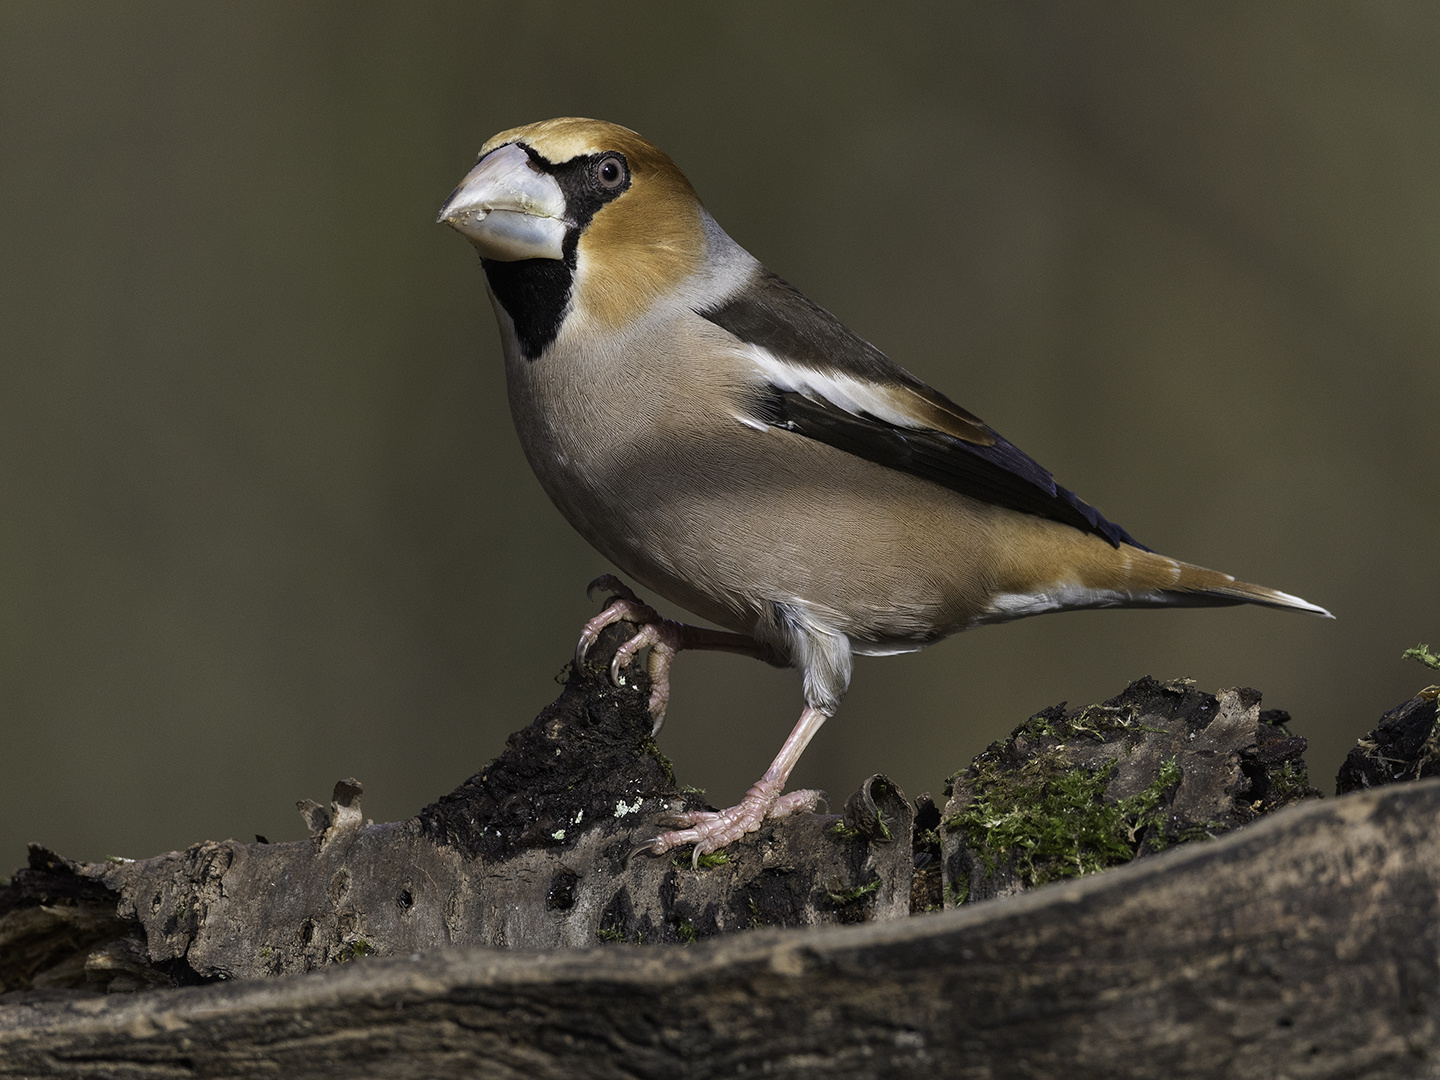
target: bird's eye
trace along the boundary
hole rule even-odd
[[[626,171],[625,164],[622,159],[614,155],[607,155],[596,165],[595,176],[602,189],[613,190],[621,186],[626,178]]]

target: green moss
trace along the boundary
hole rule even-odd
[[[853,903],[874,892],[878,889],[882,880],[877,876],[875,879],[863,885],[846,890],[839,888],[840,883],[838,881],[826,891],[826,899],[836,906],[842,906]]]
[[[749,928],[754,929],[764,928],[768,924],[761,914],[753,896],[748,899],[748,908],[750,916]]]
[[[855,840],[860,838],[861,834],[859,830],[845,823],[843,819],[835,822],[830,831],[836,836],[842,839],[851,840]]]
[[[1426,739],[1419,749],[1413,766],[1414,776],[1419,777],[1423,768],[1440,758],[1440,716],[1438,716]],[[1402,659],[1412,659],[1432,669],[1440,670],[1440,656],[1432,652],[1427,644],[1422,643],[1403,652]],[[1420,691],[1418,696],[1432,700],[1440,698],[1440,686],[1431,685]],[[1361,739],[1357,744],[1368,754],[1373,754],[1378,748],[1373,740]]]
[[[865,838],[865,834],[859,829],[849,825],[842,819],[831,826],[831,832],[838,837],[848,840],[857,840]],[[891,842],[892,838],[888,825],[882,813],[877,808],[875,817],[879,829],[881,842]]]
[[[1277,801],[1286,801],[1305,797],[1310,790],[1307,770],[1292,761],[1286,761],[1280,769],[1269,773],[1269,779]]]
[[[1200,823],[1189,826],[1174,836],[1171,841],[1176,844],[1188,843],[1213,839],[1221,833],[1228,831],[1229,827],[1225,823],[1211,819]]]
[[[1402,659],[1413,659],[1432,669],[1440,670],[1440,657],[1430,651],[1429,646],[1423,643],[1402,652]]]
[[[1061,754],[1051,753],[1028,760],[1018,771],[1002,772],[994,761],[984,762],[973,782],[975,793],[968,807],[945,823],[951,831],[963,831],[968,845],[979,853],[989,874],[1010,860],[1017,876],[1027,887],[1078,876],[1130,861],[1147,842],[1153,850],[1165,846],[1163,836],[1168,813],[1161,804],[1165,795],[1182,777],[1175,758],[1165,763],[1155,781],[1144,790],[1123,800],[1108,801],[1103,797],[1116,765],[1092,773],[1084,768],[1066,768]]]
[[[705,870],[724,865],[730,862],[729,854],[724,850],[702,854],[697,857],[687,851],[675,856],[672,860],[672,865],[679,869],[688,869]]]
[[[683,945],[693,944],[698,938],[698,934],[693,924],[686,918],[682,916],[678,921],[676,928],[678,937]]]
[[[667,783],[673,785],[675,781],[673,764],[667,756],[663,754],[653,737],[648,736],[640,742],[640,749],[654,758],[660,765],[665,776]]]
[[[1020,727],[1020,733],[1036,736],[1050,736],[1063,741],[1086,735],[1099,739],[1118,731],[1168,734],[1168,730],[1137,724],[1133,706],[1125,707],[1092,704],[1073,716],[1066,716],[1060,708],[1045,711],[1033,717]]]
[[[365,939],[359,938],[344,947],[337,956],[337,962],[346,963],[358,957],[363,957],[375,951],[373,946]]]

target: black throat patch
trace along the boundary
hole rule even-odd
[[[498,302],[513,321],[523,357],[534,362],[556,338],[570,306],[579,237],[599,209],[629,189],[632,180],[624,156],[614,151],[577,157],[555,166],[523,143],[518,144],[538,169],[554,177],[566,199],[566,212],[571,222],[562,245],[563,259],[531,259],[507,262],[481,258],[489,286]],[[619,158],[625,169],[624,182],[611,190],[601,186],[595,177],[596,167],[603,158]]]
[[[534,361],[556,337],[568,306],[574,271],[574,242],[568,235],[565,242],[566,258],[562,261],[547,259],[533,259],[514,261],[481,260],[489,286],[500,305],[512,319],[523,357]]]

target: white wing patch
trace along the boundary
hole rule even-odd
[[[770,350],[753,344],[746,344],[741,351],[765,381],[781,390],[800,394],[812,400],[822,400],[856,415],[867,415],[902,428],[918,430],[932,429],[933,425],[903,408],[897,394],[887,387],[837,371],[823,371],[787,361]],[[737,413],[735,417],[750,426],[763,430],[768,426],[751,417]]]

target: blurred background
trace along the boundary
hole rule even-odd
[[[548,701],[586,617],[585,583],[608,569],[551,507],[521,458],[505,404],[497,335],[474,251],[433,216],[496,130],[560,114],[594,115],[636,128],[669,152],[737,241],[904,365],[973,410],[1151,547],[1325,604],[1337,622],[1261,609],[1078,613],[983,629],[910,656],[859,660],[850,698],[803,758],[794,781],[843,797],[876,770],[918,795],[1045,705],[1103,700],[1143,674],[1259,688],[1310,742],[1311,779],[1328,793],[1343,753],[1388,709],[1433,680],[1399,652],[1440,635],[1440,8],[1424,2],[956,2],[941,4],[82,3],[12,0],[0,6],[0,876],[23,863],[26,840],[78,857],[147,856],[204,839],[303,836],[296,798],[326,800],[337,777],[359,776],[375,820],[405,818],[479,768]],[[727,806],[762,772],[800,711],[799,677],[734,656],[685,654],[676,664],[671,712],[660,741],[680,776]]]

